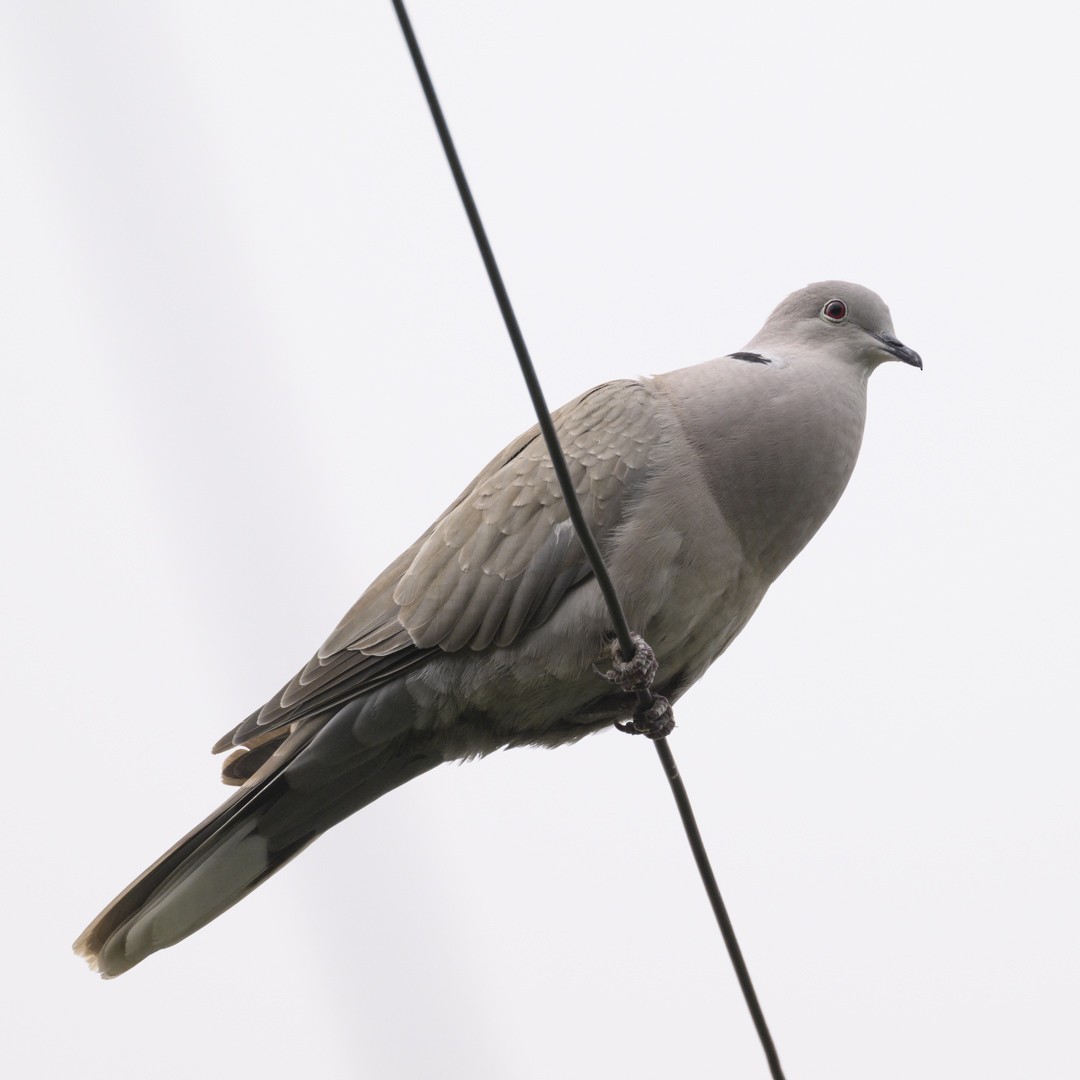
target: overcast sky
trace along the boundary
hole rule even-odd
[[[533,417],[389,3],[16,3],[0,7],[0,448],[4,464],[5,914],[4,1057],[18,1076],[345,1078],[763,1078],[767,1072],[650,745],[609,732],[562,752],[518,751],[430,773],[350,819],[223,918],[114,983],[97,981],[68,951],[71,940],[110,897],[224,797],[208,746],[294,674],[364,587]],[[1063,5],[1037,1],[1018,9],[949,3],[719,4],[412,0],[410,11],[552,404],[605,379],[668,370],[740,348],[786,292],[823,277],[857,280],[885,296],[900,338],[923,354],[926,372],[890,364],[873,376],[863,456],[840,506],[721,661],[680,704],[672,742],[790,1078],[1075,1076],[1080,979],[1077,678],[1076,59]]]

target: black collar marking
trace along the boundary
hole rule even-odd
[[[736,359],[759,364],[770,364],[771,360],[757,353],[741,351],[729,354],[729,356]]]

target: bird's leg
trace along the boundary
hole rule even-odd
[[[610,645],[611,668],[606,671],[593,667],[601,677],[614,684],[623,692],[635,694],[638,700],[638,707],[629,719],[616,721],[615,726],[622,732],[630,734],[643,734],[652,739],[665,738],[673,729],[675,725],[671,704],[665,697],[653,693],[651,687],[659,666],[653,651],[640,635],[632,632],[631,637],[636,650],[629,660],[624,659],[621,647],[617,639]]]

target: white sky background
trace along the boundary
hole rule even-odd
[[[224,797],[207,747],[300,667],[371,578],[421,531],[495,451],[532,421],[528,401],[389,4],[4,3],[0,34],[0,325],[6,729],[3,1047],[16,1076],[422,1078],[766,1077],[767,1072],[650,745],[610,733],[563,752],[519,751],[429,774],[351,819],[212,926],[111,984],[94,979],[67,949],[103,903]],[[863,457],[840,507],[711,674],[680,703],[674,746],[790,1078],[1074,1076],[1080,980],[1076,686],[1077,444],[1075,62],[1061,4],[973,10],[968,4],[653,4],[412,1],[411,13],[552,405],[606,378],[670,369],[739,348],[786,292],[826,276],[861,281],[887,298],[900,338],[924,354],[925,373],[890,364],[874,376]]]

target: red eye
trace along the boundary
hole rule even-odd
[[[847,314],[847,309],[846,305],[842,300],[836,299],[832,299],[825,303],[821,313],[825,319],[831,322],[838,323],[844,320]]]

